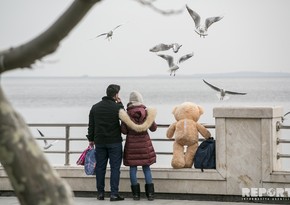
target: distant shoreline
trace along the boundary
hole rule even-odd
[[[87,75],[77,76],[8,76],[2,75],[1,78],[53,78],[290,78],[290,72],[252,72],[246,71],[244,72],[235,72],[215,73],[204,73],[196,74],[184,75],[180,74],[174,77],[167,75],[160,75],[128,76],[91,76]]]

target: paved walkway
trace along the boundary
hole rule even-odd
[[[123,201],[112,202],[107,198],[103,201],[101,201],[101,204],[96,198],[92,197],[76,197],[75,200],[75,205],[97,205],[95,204],[110,205],[114,204],[123,205],[149,205],[147,204],[154,205],[181,205],[179,204],[186,205],[253,205],[256,203],[240,202],[229,202],[207,201],[200,201],[184,200],[156,199],[153,201],[149,201],[146,199],[142,199],[139,201],[135,201],[130,198],[127,198]],[[0,204],[3,205],[20,205],[17,198],[13,196],[5,197],[0,196]],[[270,203],[271,202],[267,203],[259,203],[259,205],[265,205]]]

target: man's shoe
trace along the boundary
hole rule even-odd
[[[102,193],[98,195],[97,199],[100,200],[104,200],[104,194]]]
[[[119,195],[113,195],[110,197],[110,201],[119,201],[124,200],[124,197],[122,197]]]

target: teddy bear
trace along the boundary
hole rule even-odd
[[[167,138],[171,139],[174,135],[175,140],[173,146],[173,155],[171,163],[172,167],[177,169],[184,168],[192,168],[194,156],[198,147],[198,139],[199,133],[206,139],[211,138],[211,133],[201,124],[198,121],[200,117],[204,112],[202,107],[191,102],[185,102],[181,104],[176,106],[175,106],[172,112],[177,122],[172,123],[167,130],[166,134]]]

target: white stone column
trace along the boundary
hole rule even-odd
[[[215,117],[216,135],[217,171],[225,177],[227,182],[227,194],[232,195],[241,195],[242,191],[242,188],[256,188],[263,187],[263,180],[269,177],[270,174],[275,170],[280,169],[276,159],[277,151],[276,139],[279,134],[276,130],[276,122],[281,120],[282,112],[283,111],[281,107],[218,107],[213,109],[213,116]]]

